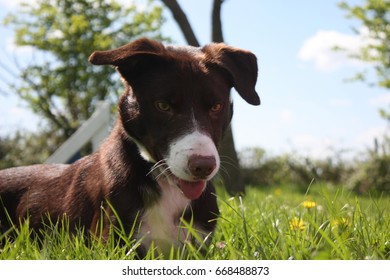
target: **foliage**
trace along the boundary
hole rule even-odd
[[[390,0],[365,0],[363,4],[352,6],[345,1],[341,2],[339,5],[342,9],[346,10],[349,18],[356,19],[361,23],[362,28],[354,30],[358,33],[361,33],[366,38],[368,43],[361,48],[359,52],[351,55],[353,57],[359,60],[370,63],[375,70],[377,78],[376,85],[390,90],[390,27]],[[364,71],[356,74],[355,80],[367,81],[368,73]],[[384,109],[380,109],[380,113],[383,118],[390,122],[390,112],[388,112]]]
[[[357,169],[353,176],[347,181],[347,187],[352,189],[359,193],[364,194],[368,192],[374,193],[385,194],[390,194],[390,138],[385,137],[384,142],[380,144],[378,143],[375,149],[368,151],[368,159],[361,162],[357,165]]]
[[[146,35],[150,37],[161,38],[160,29],[162,22],[162,11],[160,7],[153,5],[149,5],[142,10],[132,3],[125,7],[114,0],[41,0],[32,2],[27,1],[21,5],[20,11],[16,14],[11,14],[4,20],[5,24],[14,28],[16,36],[15,41],[18,46],[29,46],[35,51],[30,64],[21,70],[20,80],[12,85],[14,92],[27,102],[30,108],[37,114],[43,117],[51,131],[55,131],[56,136],[66,139],[94,112],[97,100],[109,99],[116,100],[120,86],[119,78],[112,78],[114,71],[108,67],[92,67],[88,62],[89,55],[95,50],[108,49],[120,46],[140,36]]]
[[[59,143],[55,142],[58,138],[52,136],[50,131],[42,131],[37,133],[27,133],[17,132],[13,135],[4,136],[0,137],[0,170],[11,167],[25,165],[40,163],[44,162],[55,150]]]
[[[390,88],[390,59],[389,55],[390,51],[390,0],[365,0],[363,4],[354,6],[350,6],[347,2],[342,2],[338,5],[343,9],[346,10],[349,17],[358,20],[362,25],[363,29],[368,33],[363,35],[367,37],[369,43],[362,47],[359,53],[354,54],[355,58],[367,62],[373,63],[378,79],[377,84],[381,87]],[[365,79],[364,73],[359,74],[361,79]],[[356,30],[356,32],[361,32],[362,28],[360,31]]]
[[[390,259],[390,234],[388,230],[390,223],[389,211],[390,203],[389,198],[379,198],[355,197],[353,193],[342,189],[335,191],[322,184],[312,186],[304,195],[291,191],[286,185],[264,191],[258,188],[249,188],[245,197],[229,197],[226,192],[220,190],[217,197],[221,210],[221,214],[215,234],[210,245],[203,251],[187,242],[183,249],[174,251],[166,258],[173,259],[205,259],[222,260],[237,259],[241,260],[252,259],[346,259]],[[82,231],[73,236],[67,232],[68,226],[66,222],[48,226],[42,233],[42,238],[39,243],[31,234],[27,224],[23,224],[20,229],[13,229],[18,234],[13,239],[10,231],[0,237],[0,259],[135,259],[134,249],[137,244],[120,233],[120,229],[112,229],[123,238],[121,245],[112,236],[105,241],[98,239],[87,241]],[[148,251],[146,259],[161,259],[162,257],[153,248]]]
[[[287,184],[294,185],[304,191],[306,186],[312,181],[319,182],[327,182],[336,185],[344,183],[348,177],[352,174],[354,170],[353,166],[341,158],[342,152],[338,151],[324,159],[315,159],[292,154],[279,155],[275,156],[270,156],[266,154],[265,150],[258,148],[248,148],[240,153],[240,160],[242,167],[244,179],[245,183],[249,185],[259,185],[263,187],[280,185],[281,184]]]
[[[267,155],[265,150],[261,148],[247,148],[240,152],[239,155],[240,163],[245,184],[250,185],[271,186],[287,183],[290,181],[289,175],[288,160],[287,156],[277,156],[273,157]]]
[[[382,143],[377,142],[377,146],[372,150],[368,150],[363,158],[352,161],[348,161],[342,158],[342,152],[338,151],[324,159],[315,159],[292,154],[269,156],[262,148],[247,148],[240,153],[240,159],[244,181],[246,185],[266,187],[271,187],[279,185],[289,185],[302,192],[305,192],[306,186],[312,182],[325,183],[337,186],[341,185],[360,194],[381,195],[390,195],[390,138],[386,137]]]
[[[363,46],[358,53],[351,55],[357,59],[371,64],[375,70],[377,78],[376,85],[390,90],[390,0],[365,0],[362,4],[351,6],[345,0],[338,5],[343,9],[346,10],[349,17],[358,20],[363,27],[354,30],[364,36],[368,43]],[[388,138],[384,137],[383,154],[376,151],[368,152],[368,156],[366,160],[358,164],[355,174],[348,180],[347,185],[360,193],[365,193],[369,190],[381,193],[390,193],[390,168],[390,157],[389,155],[390,143]],[[390,123],[390,112],[383,108],[379,110],[382,117]],[[367,81],[367,71],[356,75],[357,80]]]

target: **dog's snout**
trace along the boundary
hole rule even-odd
[[[197,178],[203,179],[210,175],[215,169],[217,165],[216,160],[214,156],[201,156],[195,155],[197,156],[191,156],[188,161],[188,167],[193,176]]]

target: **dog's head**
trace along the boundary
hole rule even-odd
[[[207,182],[217,173],[220,163],[217,148],[225,130],[229,125],[232,115],[232,104],[229,96],[231,88],[235,88],[242,98],[252,105],[260,105],[260,100],[255,90],[258,69],[255,55],[247,51],[231,47],[221,43],[208,45],[202,48],[165,46],[155,41],[143,38],[114,50],[94,52],[89,59],[92,64],[101,65],[114,65],[122,77],[126,90],[119,103],[119,115],[124,128],[129,137],[138,145],[141,155],[148,161],[155,163],[155,168],[159,173],[156,179],[163,178],[179,186],[184,194],[190,199],[197,199],[203,191]]]

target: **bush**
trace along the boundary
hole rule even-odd
[[[330,183],[334,185],[338,185],[343,184],[354,172],[352,165],[344,161],[341,157],[342,152],[334,152],[336,154],[325,159],[314,159],[291,154],[272,156],[267,155],[264,149],[258,148],[250,148],[242,151],[239,155],[243,175],[245,184],[250,185],[259,185],[264,187],[282,185],[286,184],[298,186],[303,192],[312,181]]]
[[[361,194],[371,193],[372,194],[390,194],[390,138],[385,136],[383,143],[379,145],[378,141],[375,141],[375,147],[373,150],[369,150],[367,159],[364,160],[359,163],[356,171],[347,183],[347,186],[352,189]]]
[[[287,183],[290,181],[289,176],[289,168],[287,163],[288,159],[284,156],[279,156],[271,157],[267,156],[265,150],[261,148],[248,148],[239,153],[239,157],[243,176],[245,185],[250,185],[271,186],[278,185]]]

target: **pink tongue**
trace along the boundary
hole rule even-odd
[[[184,194],[187,198],[193,200],[199,198],[203,191],[205,187],[206,183],[206,181],[204,181],[190,182],[179,179],[178,179],[176,183],[180,188]]]

